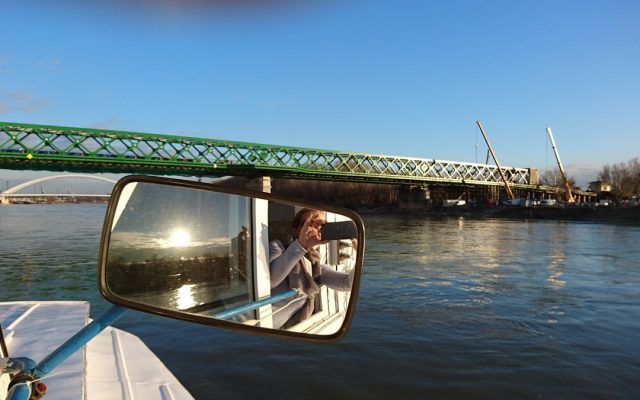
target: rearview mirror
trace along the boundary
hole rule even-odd
[[[364,251],[364,228],[361,218],[352,211],[313,202],[291,199],[266,193],[166,178],[131,176],[120,180],[115,186],[108,208],[103,229],[99,265],[100,292],[111,302],[142,311],[194,322],[257,333],[325,341],[338,339],[347,332],[355,306]]]

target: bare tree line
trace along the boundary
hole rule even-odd
[[[543,172],[539,178],[539,183],[542,185],[554,187],[564,187],[562,175],[559,169],[550,169]],[[569,184],[571,188],[576,188],[576,183],[575,178],[569,176],[568,178]]]
[[[598,175],[598,180],[610,183],[612,187],[612,192],[620,199],[630,199],[635,196],[640,195],[640,158],[634,158],[626,162],[622,162],[604,166],[602,170]],[[563,187],[563,179],[558,169],[549,169],[540,175],[539,182],[543,185],[555,187]],[[571,188],[575,188],[576,184],[574,177],[568,177]]]
[[[640,162],[638,158],[634,158],[626,162],[616,163],[612,165],[607,164],[599,174],[599,179],[610,183],[612,187],[612,191],[619,199],[629,199],[636,195],[640,194]]]

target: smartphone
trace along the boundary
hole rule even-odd
[[[357,238],[357,227],[353,221],[340,221],[342,222],[326,223],[322,226],[321,232],[321,236],[322,240],[329,240],[348,239]]]

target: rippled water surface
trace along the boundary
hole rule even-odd
[[[332,398],[413,398],[458,399],[477,398],[622,399],[638,397],[640,380],[640,227],[620,225],[446,218],[431,219],[418,216],[366,216],[367,244],[363,285],[355,319],[348,337],[335,345],[317,345],[262,338],[168,320],[130,311],[115,325],[141,337],[197,398]],[[97,294],[95,269],[104,205],[13,205],[0,208],[0,301],[17,300],[90,299],[94,316],[108,306]]]

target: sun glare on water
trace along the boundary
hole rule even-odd
[[[196,306],[197,304],[194,299],[193,294],[193,287],[196,285],[188,284],[184,285],[178,289],[177,294],[176,303],[177,301],[177,308],[180,310],[184,310]]]
[[[186,230],[181,228],[176,228],[171,234],[169,238],[169,245],[173,247],[185,247],[189,245],[191,239],[190,234]]]

